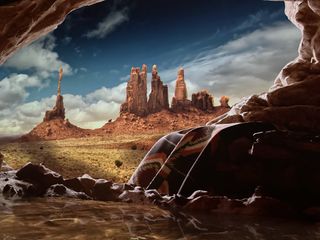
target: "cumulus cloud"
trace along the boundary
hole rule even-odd
[[[104,87],[84,96],[79,95],[67,94],[64,95],[64,100],[66,111],[66,117],[73,123],[83,128],[91,128],[91,129],[100,127],[104,125],[108,119],[114,119],[118,116],[121,103],[125,100],[125,90],[126,84],[119,84],[121,85],[111,88],[106,88]],[[19,102],[22,104],[9,105],[13,103],[7,101],[5,106],[0,105],[0,135],[5,135],[22,134],[28,132],[40,122],[41,122],[47,110],[52,109],[55,103],[56,96],[52,96],[49,98],[44,98],[40,100],[26,103],[22,103],[22,97]]]
[[[20,50],[14,55],[9,59],[7,61],[4,65],[6,67],[10,67],[20,71],[23,70],[36,70],[37,74],[43,77],[43,78],[47,78],[51,73],[56,71],[62,66],[66,75],[72,74],[72,69],[70,65],[66,63],[59,59],[58,53],[54,51],[56,39],[51,33],[28,46]]]
[[[285,64],[296,57],[300,38],[300,32],[288,23],[280,23],[257,30],[233,40],[215,49],[205,51],[182,64],[185,69],[185,74],[189,94],[206,88],[217,97],[224,95],[229,95],[234,102],[238,101],[241,97],[268,90],[278,73]],[[20,105],[9,105],[10,101],[4,101],[8,99],[17,99],[16,103],[22,103],[27,95],[27,86],[39,86],[44,83],[37,78],[24,75],[14,75],[0,82],[0,98],[1,102],[0,109],[0,134],[18,134],[27,132],[43,119],[45,111],[53,107],[55,100],[55,96]],[[84,96],[68,94],[64,95],[67,117],[75,124],[85,128],[94,128],[101,127],[107,120],[118,116],[120,105],[125,99],[126,81],[117,86],[110,88],[103,87]],[[169,86],[171,99],[173,94],[178,66],[168,69],[159,69],[160,76]],[[3,97],[10,89],[14,89],[11,96]]]
[[[21,103],[27,98],[29,94],[27,90],[28,88],[35,87],[41,87],[45,86],[46,83],[36,76],[31,76],[24,74],[13,74],[8,77],[5,78],[0,81],[0,109],[1,111],[7,108],[13,107]]]
[[[86,98],[87,99],[91,102],[93,102],[101,100],[108,102],[113,101],[117,103],[121,103],[124,101],[126,93],[126,89],[127,83],[125,82],[126,83],[121,83],[121,84],[112,88],[109,88],[103,87],[87,95]]]
[[[297,51],[300,39],[300,33],[295,27],[288,23],[278,23],[278,24],[260,29],[231,41],[222,46],[212,50],[205,51],[194,57],[194,59],[183,64],[185,71],[186,79],[193,83],[192,89],[196,90],[207,89],[216,96],[227,95],[231,97],[233,103],[237,102],[241,98],[256,93],[267,91],[272,84],[277,75],[284,65],[297,56]],[[160,71],[160,75],[164,81],[171,82],[176,78],[177,67]]]
[[[128,21],[129,19],[128,14],[128,10],[129,9],[125,8],[124,9],[115,11],[112,11],[103,21],[98,24],[97,28],[85,34],[84,36],[88,38],[96,38],[101,39],[105,37],[112,32],[119,26],[123,23]]]

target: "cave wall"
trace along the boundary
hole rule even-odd
[[[214,120],[208,124],[217,123],[243,122],[257,121],[268,122],[274,124],[278,128],[282,130],[289,130],[316,133],[320,133],[320,41],[320,0],[300,0],[298,1],[285,1],[285,13],[291,22],[300,29],[302,38],[298,51],[298,57],[286,65],[281,71],[277,77],[273,85],[266,93],[251,96],[246,98],[239,103],[232,107],[231,111],[224,116]]]
[[[3,64],[14,52],[56,29],[58,25],[62,23],[67,15],[74,10],[82,7],[87,6],[103,1],[104,0],[27,0],[17,0],[15,1],[8,1],[8,3],[0,6],[0,64]]]

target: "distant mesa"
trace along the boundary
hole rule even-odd
[[[120,115],[115,121],[109,120],[103,127],[93,130],[80,128],[72,124],[66,118],[63,97],[61,93],[61,84],[64,70],[60,69],[59,74],[58,87],[55,105],[51,110],[46,111],[43,121],[39,124],[27,134],[22,136],[18,141],[59,140],[59,139],[76,138],[95,136],[103,136],[107,134],[139,133],[143,132],[162,133],[194,127],[200,124],[202,125],[223,114],[229,110],[228,102],[229,98],[225,96],[220,99],[221,106],[214,107],[213,96],[206,90],[192,94],[192,100],[188,99],[187,87],[184,76],[185,73],[183,68],[179,69],[177,77],[175,90],[170,107],[169,103],[168,86],[164,84],[159,75],[157,65],[152,66],[152,71],[151,92],[147,98],[147,81],[148,69],[146,64],[140,68],[133,67],[131,70],[130,78],[127,84],[126,93],[126,100],[121,106],[120,111]]]
[[[206,89],[197,93],[192,94],[192,100],[188,100],[187,86],[185,80],[185,72],[183,68],[179,68],[177,77],[175,89],[170,108],[168,98],[168,86],[164,85],[158,73],[158,69],[155,64],[152,68],[152,73],[151,92],[147,100],[147,66],[143,64],[142,69],[133,67],[131,71],[130,78],[127,84],[126,95],[126,100],[121,107],[120,114],[130,113],[142,117],[165,110],[169,110],[176,113],[183,112],[189,112],[195,109],[210,113],[214,110],[214,98]],[[229,98],[225,96],[220,99],[221,107],[229,108],[228,101],[229,103]]]

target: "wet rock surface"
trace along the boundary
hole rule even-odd
[[[320,169],[320,136],[291,132],[274,131],[255,133],[252,141],[245,137],[233,139],[227,147],[221,150],[223,154],[215,161],[211,163],[209,171],[202,171],[202,175],[210,174],[206,181],[197,186],[197,190],[188,195],[175,194],[171,196],[163,195],[156,190],[143,188],[122,183],[115,183],[102,179],[96,179],[86,174],[78,178],[66,179],[42,165],[37,165],[29,163],[17,171],[1,171],[0,176],[0,190],[6,198],[19,197],[67,197],[83,199],[91,199],[101,201],[118,201],[130,203],[151,204],[173,211],[209,212],[214,213],[224,213],[248,215],[265,215],[286,217],[299,216],[307,216],[313,219],[320,219],[320,191],[319,187],[320,181],[319,173]]]

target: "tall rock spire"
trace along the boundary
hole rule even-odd
[[[168,94],[168,86],[163,84],[159,75],[158,74],[158,70],[156,65],[153,65],[152,72],[151,92],[149,96],[148,105],[148,112],[150,113],[154,113],[159,112],[164,109],[169,109]]]
[[[142,69],[133,67],[131,70],[130,79],[127,84],[127,88],[126,91],[127,95],[126,98],[126,102],[121,105],[121,111],[120,109],[121,114],[126,112],[135,114],[139,116],[143,116],[147,115],[148,111],[147,104],[147,66],[144,64],[142,67]]]
[[[173,98],[172,101],[171,107],[173,111],[182,111],[189,110],[191,105],[191,101],[187,99],[187,89],[184,77],[184,69],[181,67],[178,71],[178,75],[176,81],[175,93]]]
[[[58,87],[57,94],[56,103],[53,109],[48,111],[46,111],[44,119],[44,121],[49,121],[55,119],[65,119],[65,110],[63,101],[63,97],[61,94],[61,83],[63,75],[63,71],[62,66],[59,71]]]
[[[59,74],[58,87],[57,91],[57,95],[61,95],[61,83],[63,76],[63,69],[64,68],[60,67]]]
[[[188,96],[187,95],[187,91],[186,84],[184,78],[184,69],[181,67],[180,67],[177,78],[176,82],[175,93],[175,99],[178,101],[182,101],[186,100]]]

